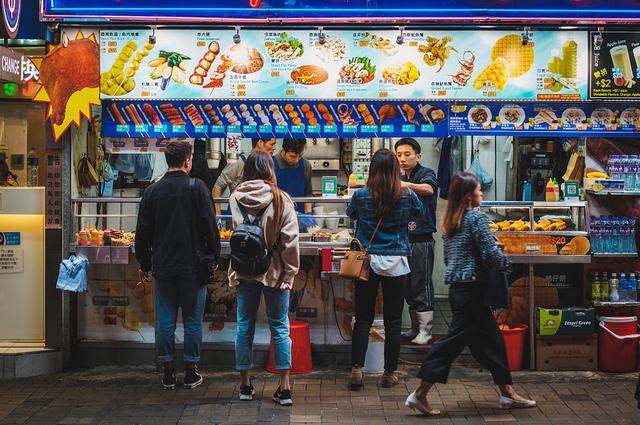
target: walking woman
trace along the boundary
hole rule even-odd
[[[361,242],[371,256],[369,281],[355,281],[355,323],[352,340],[352,369],[349,381],[350,389],[355,390],[363,388],[363,373],[362,369],[367,351],[370,329],[374,319],[378,287],[382,286],[384,323],[385,333],[383,387],[390,387],[399,383],[395,372],[397,368],[401,337],[401,330],[405,280],[410,271],[408,260],[410,249],[407,223],[413,218],[424,215],[424,206],[413,191],[401,189],[401,174],[398,161],[394,153],[385,148],[375,153],[371,162],[367,186],[355,192],[346,210],[351,219],[357,220],[356,238]]]
[[[289,370],[291,366],[291,340],[289,334],[289,294],[299,267],[298,223],[294,205],[290,197],[278,188],[275,177],[273,161],[270,155],[261,151],[254,150],[246,160],[243,171],[242,181],[231,196],[229,202],[233,220],[234,228],[243,223],[256,221],[262,229],[266,246],[273,250],[269,268],[263,275],[242,275],[229,267],[229,282],[231,286],[237,286],[237,331],[235,347],[236,351],[236,367],[241,376],[240,400],[252,400],[255,392],[250,379],[249,372],[253,364],[252,350],[257,312],[262,294],[264,295],[267,315],[275,352],[275,366],[280,372],[280,383],[273,396],[273,400],[283,406],[293,405],[289,377]]]
[[[459,172],[453,176],[449,190],[448,202],[443,221],[444,258],[447,267],[444,279],[445,283],[450,285],[449,298],[452,314],[448,335],[435,343],[427,355],[417,375],[422,381],[416,390],[408,396],[405,405],[426,415],[437,415],[441,412],[430,407],[427,396],[434,383],[446,383],[451,365],[465,347],[469,347],[474,358],[490,372],[501,393],[499,403],[501,408],[522,408],[535,406],[536,402],[522,397],[515,392],[508,367],[504,340],[491,311],[483,302],[487,288],[488,275],[491,269],[509,272],[511,264],[498,246],[489,228],[489,223],[485,214],[476,209],[482,203],[482,193],[478,179],[473,173]]]

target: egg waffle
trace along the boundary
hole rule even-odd
[[[492,62],[500,57],[504,58],[509,64],[509,77],[514,78],[524,75],[531,69],[534,61],[534,46],[531,42],[526,45],[522,45],[522,39],[520,35],[512,34],[503,37],[496,42],[492,49]]]

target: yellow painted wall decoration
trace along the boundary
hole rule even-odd
[[[97,34],[93,32],[87,36],[81,30],[77,30],[73,39],[65,31],[61,36],[63,41],[60,45],[52,46],[48,54],[43,58],[32,60],[40,73],[39,83],[43,86],[34,97],[34,101],[49,103],[47,118],[51,123],[56,142],[71,125],[80,126],[82,116],[91,122],[91,105],[100,105],[99,90],[99,51]]]

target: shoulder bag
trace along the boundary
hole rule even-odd
[[[197,219],[198,215],[196,210],[197,206],[196,198],[198,193],[195,190],[195,178],[190,178],[189,184],[189,188],[191,203],[192,216],[191,223],[194,252],[195,256],[196,274],[197,281],[200,285],[205,286],[213,282],[214,278],[214,274],[216,267],[216,257],[212,254],[207,254],[204,252],[201,233],[198,231],[197,224],[199,220]]]
[[[339,276],[344,278],[364,281],[368,281],[370,270],[370,257],[368,253],[368,249],[363,248],[361,242],[356,238],[352,238],[351,243],[350,250],[346,253],[344,258],[341,262]],[[381,217],[369,241],[368,247],[370,246],[378,230],[382,220]]]

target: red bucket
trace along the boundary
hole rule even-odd
[[[640,336],[637,332],[637,317],[633,316],[607,317],[601,316],[598,329],[599,339],[599,369],[602,371],[619,373],[636,371],[637,361],[638,339]]]
[[[305,374],[313,372],[309,327],[309,323],[304,321],[290,321],[291,355],[291,366],[290,373],[293,375]],[[271,373],[280,373],[275,367],[274,345],[271,340],[268,355],[268,362],[266,370]]]
[[[518,371],[523,369],[523,359],[526,337],[528,326],[523,324],[521,325],[515,325],[508,329],[501,329],[504,338],[507,354],[508,365],[510,371]]]

